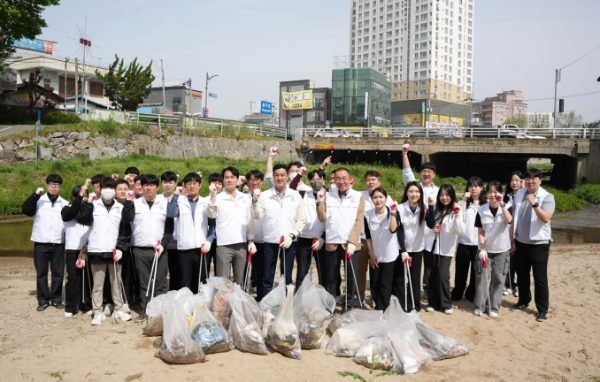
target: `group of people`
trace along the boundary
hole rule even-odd
[[[435,185],[436,169],[433,163],[422,163],[419,182],[415,178],[408,159],[409,146],[405,144],[402,154],[404,193],[399,204],[381,186],[381,172],[371,169],[364,174],[366,191],[355,191],[353,173],[343,166],[330,172],[330,187],[326,188],[326,167],[332,163],[329,156],[318,169],[309,171],[299,162],[273,164],[279,149],[271,147],[264,173],[255,168],[243,176],[232,166],[208,177],[209,196],[199,196],[203,181],[202,172],[191,172],[182,178],[170,170],[160,175],[143,174],[135,167],[126,168],[124,179],[98,174],[72,190],[69,202],[60,196],[63,179],[57,174],[47,175],[46,190],[38,188],[23,205],[23,214],[35,216],[32,235],[37,282],[38,312],[51,305],[64,310],[67,319],[82,310],[92,316],[92,325],[100,325],[108,315],[126,321],[132,319],[129,304],[139,303],[137,320],[145,320],[145,307],[152,296],[186,287],[196,294],[210,274],[230,279],[256,293],[257,302],[272,290],[278,274],[280,282],[299,285],[310,272],[314,259],[319,282],[345,310],[364,306],[368,274],[373,308],[385,310],[394,294],[406,311],[421,310],[421,286],[427,297],[426,311],[453,312],[453,302],[465,297],[474,304],[473,313],[478,316],[487,310],[490,317],[498,317],[503,294],[515,293],[519,300],[510,310],[523,310],[531,303],[530,273],[533,269],[538,322],[548,319],[548,291],[547,268],[551,235],[550,221],[554,210],[554,197],[541,187],[541,171],[514,172],[505,190],[499,181],[484,182],[478,177],[470,177],[463,199],[458,202],[455,188],[448,184]],[[456,254],[454,289],[450,289],[450,267]],[[67,270],[65,306],[61,301],[65,262]],[[49,288],[48,267],[53,277]]]

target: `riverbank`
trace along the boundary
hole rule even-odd
[[[71,319],[64,319],[63,312],[50,307],[44,312],[35,312],[35,273],[31,259],[17,258],[0,258],[0,366],[4,380],[58,381],[58,375],[62,381],[151,381],[156,380],[205,381],[271,381],[283,378],[287,381],[349,381],[337,375],[337,371],[353,371],[367,376],[368,370],[349,359],[325,355],[323,350],[303,350],[301,361],[286,358],[277,353],[260,356],[235,351],[208,356],[208,362],[194,365],[169,365],[154,357],[153,338],[141,337],[141,325],[130,322],[116,324],[109,318],[99,327],[92,327],[88,315],[78,315]],[[546,323],[536,323],[533,304],[523,312],[510,312],[508,308],[517,301],[515,297],[505,297],[499,318],[477,317],[472,314],[472,304],[463,300],[455,304],[453,316],[438,313],[423,313],[423,320],[433,327],[463,342],[471,351],[466,357],[437,362],[414,375],[402,377],[408,381],[496,381],[500,380],[521,381],[600,381],[600,328],[597,324],[600,313],[600,245],[553,245],[549,264],[550,318]],[[385,377],[380,381],[394,381],[401,377]]]

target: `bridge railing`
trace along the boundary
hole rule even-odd
[[[459,127],[437,128],[412,127],[366,128],[356,129],[332,128],[322,129],[306,128],[301,131],[302,137],[317,138],[406,138],[415,137],[438,138],[505,138],[528,139],[558,139],[562,138],[575,139],[600,139],[600,129],[573,128],[561,129],[551,129],[535,128],[529,129],[474,127]]]

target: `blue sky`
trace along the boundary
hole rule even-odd
[[[130,61],[137,57],[143,64],[154,60],[155,87],[160,85],[159,59],[164,59],[166,82],[185,81],[191,76],[195,89],[203,90],[206,72],[219,75],[210,82],[209,91],[218,94],[218,100],[209,99],[210,116],[238,119],[249,112],[249,102],[265,99],[277,102],[279,80],[314,79],[318,86],[330,86],[334,57],[348,55],[351,0],[305,0],[301,2],[285,0],[189,0],[168,2],[151,0],[100,1],[62,0],[60,6],[47,8],[43,14],[48,24],[40,38],[57,41],[58,56],[75,58],[79,43],[72,39],[80,36],[77,27],[83,28],[87,15],[87,30],[92,35],[94,61],[108,66],[116,54]],[[597,19],[600,14],[600,0],[572,0],[568,2],[556,0],[475,0],[475,98],[480,99],[505,90],[523,90],[526,99],[552,98],[554,94],[554,70],[571,62],[600,44]],[[600,48],[587,57],[563,70],[558,96],[600,92]],[[576,110],[587,121],[600,119],[600,93],[587,96],[566,99],[566,110]],[[529,110],[552,111],[552,100],[529,102]]]

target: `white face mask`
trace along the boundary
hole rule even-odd
[[[115,194],[115,190],[113,189],[108,188],[106,189],[102,189],[101,191],[101,195],[104,200],[111,200],[114,198]]]

